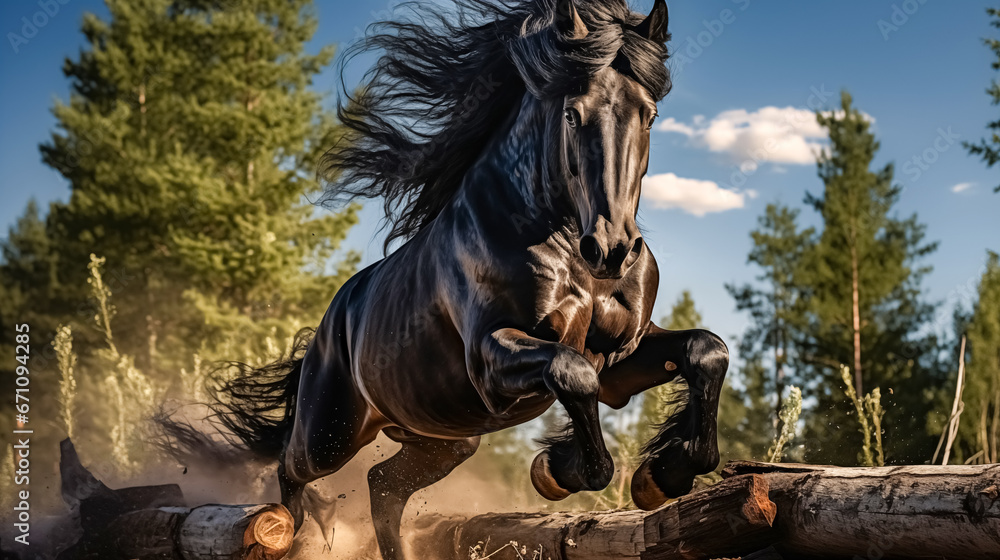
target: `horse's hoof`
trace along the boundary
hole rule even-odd
[[[651,511],[656,509],[663,505],[669,498],[661,491],[656,483],[653,479],[651,474],[648,460],[643,462],[633,475],[631,482],[631,496],[634,503],[638,508],[647,511]]]
[[[634,473],[631,484],[631,496],[636,506],[646,511],[650,511],[658,508],[664,504],[667,500],[685,495],[692,489],[695,478],[693,474],[678,471],[669,477],[660,477],[660,481],[654,478],[650,459],[646,459]]]
[[[565,499],[573,493],[559,486],[555,480],[549,468],[548,452],[542,452],[537,455],[533,461],[530,471],[531,482],[538,493],[547,500],[554,501],[559,501]]]

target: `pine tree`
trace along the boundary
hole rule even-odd
[[[978,287],[978,298],[968,320],[960,328],[967,336],[965,383],[963,394],[964,407],[954,449],[956,460],[969,460],[979,463],[996,463],[1000,458],[1000,256],[990,251],[985,269]]]
[[[771,374],[760,353],[741,358],[740,368],[734,370],[733,366],[721,393],[718,417],[719,448],[723,466],[728,460],[768,460],[767,451],[777,433],[775,419],[773,396],[773,389],[768,382]]]
[[[921,301],[920,279],[931,269],[919,261],[936,248],[936,243],[924,244],[925,228],[914,215],[904,220],[891,216],[901,190],[893,184],[893,164],[871,170],[879,145],[870,129],[870,121],[853,105],[849,93],[842,93],[842,110],[817,114],[818,122],[828,130],[831,146],[818,159],[819,175],[825,186],[822,196],[807,195],[807,200],[821,215],[824,227],[815,245],[805,254],[801,277],[808,293],[809,319],[801,357],[807,366],[801,374],[821,381],[814,389],[819,414],[812,414],[812,437],[823,444],[807,450],[819,461],[852,461],[854,436],[839,371],[841,363],[851,367],[856,393],[862,397],[867,389],[879,387],[888,395],[886,426],[890,460],[926,460],[934,448],[925,425],[933,400],[933,389],[941,386],[941,373],[936,361],[936,338],[920,332],[933,313],[933,306]]]
[[[58,284],[57,277],[58,257],[55,246],[46,229],[46,223],[40,215],[37,203],[32,199],[28,203],[24,213],[9,230],[7,238],[0,241],[0,258],[3,264],[0,269],[0,317],[5,336],[2,355],[3,363],[13,364],[14,348],[10,343],[14,338],[14,324],[27,322],[34,330],[42,332],[54,332],[57,325],[51,315],[59,310]]]
[[[209,358],[244,359],[268,337],[282,341],[295,329],[318,321],[335,291],[353,271],[358,257],[350,253],[336,265],[330,263],[357,214],[353,206],[338,214],[319,212],[304,198],[320,189],[314,174],[319,157],[341,134],[317,94],[308,89],[313,76],[332,59],[331,46],[309,55],[304,50],[317,25],[307,0],[252,0],[217,3],[200,0],[108,0],[109,20],[88,14],[82,25],[88,44],[76,60],[67,60],[63,70],[73,83],[71,99],[53,108],[61,130],[41,147],[44,161],[64,175],[72,187],[69,201],[52,205],[45,228],[59,257],[52,285],[60,286],[64,308],[78,312],[65,319],[78,323],[76,343],[82,355],[99,342],[88,324],[87,263],[92,252],[107,259],[106,274],[119,311],[114,329],[122,354],[135,356],[140,369],[174,369],[201,346]],[[18,259],[7,258],[3,269],[19,267]]]
[[[0,343],[0,389],[13,396],[15,388],[14,368],[20,364],[15,360],[16,326],[25,323],[30,327],[30,361],[33,383],[39,385],[54,382],[54,377],[44,375],[46,369],[55,371],[56,355],[51,346],[46,345],[43,333],[54,332],[58,324],[53,318],[53,312],[62,310],[58,296],[59,286],[55,279],[57,260],[56,249],[46,231],[46,223],[40,216],[37,202],[30,200],[25,211],[10,229],[7,238],[0,241],[0,285],[0,333],[3,337]],[[0,400],[0,429],[8,433],[14,428],[14,398]],[[46,405],[45,398],[31,406],[33,411],[40,414]]]
[[[720,433],[731,442],[732,453],[745,457],[761,457],[772,440],[772,433],[779,433],[781,429],[779,417],[786,386],[793,382],[803,384],[795,378],[798,343],[804,323],[805,298],[800,280],[803,257],[814,243],[814,228],[800,230],[797,223],[799,211],[770,203],[758,221],[758,228],[750,233],[754,244],[746,260],[762,269],[755,284],[727,285],[726,289],[736,301],[738,311],[748,312],[752,321],[739,343],[740,368],[732,375],[723,397],[728,404],[720,411]]]
[[[987,127],[991,132],[991,137],[982,139],[977,143],[963,142],[963,146],[968,150],[970,154],[979,156],[990,169],[1000,160],[1000,120],[988,122]],[[983,41],[997,59],[990,64],[994,70],[1000,70],[1000,39],[992,38],[984,38]],[[1000,83],[992,79],[990,87],[985,90],[990,97],[992,106],[1000,105]],[[1000,28],[1000,8],[987,8],[987,14],[992,18],[990,25],[996,28]],[[995,188],[995,192],[1000,192],[1000,184]]]
[[[797,222],[799,211],[770,203],[758,221],[758,229],[750,233],[754,244],[747,261],[763,270],[757,277],[758,284],[727,285],[726,289],[736,301],[737,310],[748,312],[753,322],[741,339],[739,349],[740,356],[752,363],[751,370],[755,372],[769,354],[774,371],[759,383],[773,393],[775,419],[780,411],[784,390],[791,374],[789,365],[796,356],[796,341],[803,324],[804,299],[799,279],[803,257],[813,244],[814,228],[799,230]]]
[[[669,330],[685,330],[699,328],[702,323],[702,316],[697,310],[691,294],[689,290],[683,290],[681,295],[672,307],[670,313],[662,319],[663,328]]]

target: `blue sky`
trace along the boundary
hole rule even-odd
[[[877,163],[896,162],[898,183],[904,188],[898,210],[902,216],[916,212],[940,247],[928,262],[934,267],[925,284],[928,297],[945,304],[933,329],[948,330],[954,302],[968,302],[989,249],[1000,250],[1000,195],[990,192],[1000,181],[1000,169],[988,170],[957,144],[983,136],[985,123],[997,116],[984,91],[996,73],[990,69],[991,56],[980,39],[994,32],[985,14],[986,2],[975,0],[825,0],[776,2],[760,0],[672,0],[670,6],[675,90],[659,105],[660,123],[652,136],[650,175],[640,213],[647,240],[660,264],[661,283],[655,316],[663,315],[683,288],[690,289],[707,325],[733,344],[746,323],[723,288],[725,283],[750,281],[757,272],[746,265],[750,231],[767,203],[779,201],[799,208],[806,192],[820,193],[822,186],[808,154],[822,141],[806,111],[836,106],[841,88],[849,88],[858,107],[873,118],[882,147]],[[6,39],[0,47],[0,186],[0,224],[6,231],[31,196],[42,202],[68,197],[68,185],[58,174],[41,163],[37,147],[55,126],[49,110],[54,99],[68,97],[68,84],[60,71],[63,58],[76,55],[84,40],[78,29],[84,11],[107,13],[97,0],[60,0],[66,2],[27,42],[12,48],[9,33],[21,33],[24,18],[40,17],[38,1],[0,2],[0,26]],[[313,44],[350,43],[368,23],[390,16],[399,2],[393,0],[318,1],[319,29]],[[366,263],[380,258],[381,238],[377,237],[378,205],[369,202],[347,245],[362,252]],[[333,68],[317,79],[316,89],[334,95],[338,81]],[[815,212],[803,207],[803,223],[816,224]],[[632,1],[635,8],[647,12],[653,0]],[[357,80],[360,68],[353,68],[346,80]]]

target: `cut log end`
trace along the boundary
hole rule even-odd
[[[766,478],[761,475],[750,475],[750,479],[748,487],[749,494],[748,498],[743,507],[743,513],[745,518],[753,525],[762,525],[773,526],[775,518],[777,514],[777,505],[769,499],[769,485]]]
[[[249,560],[279,560],[287,554],[291,547],[294,534],[294,520],[289,511],[282,505],[275,504],[264,509],[257,513],[249,523],[244,533],[243,544],[247,552],[245,558]]]

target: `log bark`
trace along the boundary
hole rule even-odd
[[[135,558],[143,560],[215,560],[228,559],[255,560],[278,560],[284,557],[291,547],[294,530],[292,517],[286,508],[277,504],[249,505],[226,505],[210,504],[189,509],[170,507],[132,511],[117,518],[87,548],[87,554],[99,553],[101,558]]]
[[[67,439],[61,443],[61,492],[71,512],[69,517],[82,531],[82,536],[76,544],[60,553],[59,560],[101,559],[180,560],[280,560],[291,548],[294,527],[292,516],[284,506],[277,504],[243,505],[205,505],[192,508],[187,507],[179,487],[172,484],[111,489],[95,477],[82,465],[71,441]]]
[[[769,502],[767,480],[762,476],[750,475],[730,479],[700,492],[686,496],[654,512],[628,511],[537,514],[522,513],[481,515],[471,518],[436,516],[420,517],[414,524],[409,543],[412,558],[433,558],[441,560],[468,560],[473,554],[498,560],[532,557],[534,551],[541,551],[541,558],[556,560],[591,560],[621,558],[668,560],[719,557],[756,551],[776,542],[778,535],[772,526],[776,511],[773,503]]]
[[[497,559],[532,558],[534,551],[541,550],[541,557],[556,560],[589,560],[603,558],[673,559],[678,558],[800,558],[845,559],[935,558],[981,560],[1000,560],[1000,465],[850,468],[807,465],[734,462],[726,466],[723,482],[649,513],[635,511],[540,514],[492,514],[470,518],[430,516],[415,523],[411,545],[416,558],[468,559],[472,553]]]
[[[779,507],[776,524],[783,535],[777,549],[787,554],[821,557],[900,558],[951,558],[994,560],[1000,558],[1000,465],[868,467],[849,468],[791,464],[774,464],[732,462],[723,471],[723,477],[738,477],[753,473],[766,477],[770,487],[769,497]]]
[[[184,498],[179,486],[175,484],[131,487],[112,489],[107,486],[83,466],[71,440],[67,438],[60,443],[60,462],[61,494],[70,511],[71,516],[79,519],[80,526],[84,534],[100,532],[117,517],[132,511],[161,507],[182,507],[186,505]]]

